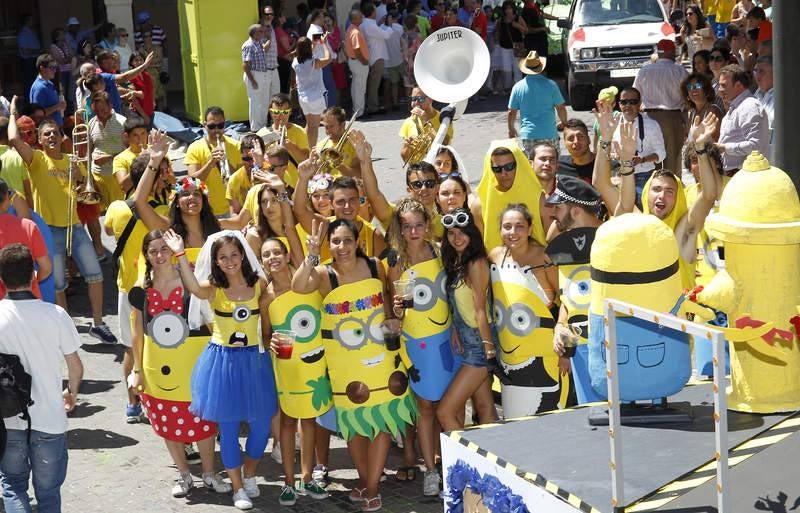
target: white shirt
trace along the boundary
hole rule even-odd
[[[386,68],[397,66],[404,63],[403,54],[401,50],[401,39],[403,32],[403,27],[397,23],[393,23],[391,27],[393,32],[387,43],[387,53],[388,57],[384,64]]]
[[[103,154],[115,156],[125,150],[126,145],[123,139],[124,127],[126,118],[112,110],[110,118],[103,124],[97,116],[93,117],[89,123],[89,133],[91,140],[91,145],[94,158]],[[101,175],[110,176],[113,174],[113,159],[102,165],[95,164],[93,157],[91,166],[92,171]]]
[[[379,27],[374,19],[364,17],[359,28],[366,40],[369,52],[369,64],[372,65],[380,59],[384,59],[384,62],[388,57],[387,40],[391,37],[394,32],[392,29],[383,25]]]
[[[644,65],[640,70],[634,81],[633,85],[641,94],[643,109],[681,110],[683,105],[680,90],[680,85],[682,81],[688,74],[685,68],[669,59],[660,58],[655,62]]]
[[[123,72],[128,71],[130,68],[129,64],[130,58],[133,52],[128,46],[115,45],[114,50],[120,57],[120,71]]]
[[[642,116],[644,131],[644,139],[640,139],[639,125],[638,116],[634,119],[633,124],[634,132],[637,143],[637,155],[643,157],[653,154],[658,156],[657,162],[662,162],[666,156],[666,152],[663,138],[663,134],[658,123],[642,112]],[[655,163],[650,161],[639,164],[635,168],[635,174],[643,173],[652,171],[655,167]],[[620,143],[620,136],[621,122],[613,136],[613,141]]]
[[[25,369],[32,377],[32,398],[34,403],[29,409],[32,430],[53,434],[66,433],[68,425],[63,401],[62,368],[64,361],[63,356],[75,353],[80,346],[79,336],[70,317],[61,307],[38,300],[12,300],[7,298],[0,301],[0,353],[18,355]],[[27,422],[15,417],[5,418],[6,429],[27,430]]]
[[[770,162],[773,162],[775,157],[774,150],[775,152],[774,141],[774,88],[771,88],[767,91],[756,90],[755,94],[756,98],[760,101],[768,117],[770,139],[769,140],[769,155],[766,156]]]
[[[769,144],[770,138],[768,117],[761,103],[748,90],[744,90],[731,103],[720,124],[720,134],[718,143],[724,146],[723,163],[725,171],[741,168],[746,157],[753,151],[757,151],[763,155],[769,155]]]

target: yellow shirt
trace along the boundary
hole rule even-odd
[[[715,18],[716,23],[728,23],[731,21],[731,17],[733,8],[736,3],[736,0],[717,0],[716,19]]]
[[[71,155],[64,153],[59,160],[52,159],[40,150],[34,150],[32,161],[29,166],[29,173],[33,196],[34,210],[39,213],[48,225],[62,228],[67,226],[69,193],[69,176],[68,172]],[[73,205],[72,217],[73,223],[79,223],[76,206],[76,201]],[[85,176],[85,169],[81,165],[81,171]]]
[[[309,146],[307,134],[303,128],[290,122],[287,126],[287,132],[286,137],[302,150],[308,150]],[[298,178],[298,174],[296,166],[290,158],[284,178],[284,182],[291,187],[295,188]],[[263,127],[257,133],[264,141],[268,148],[272,142],[277,141],[277,135],[271,127]]]
[[[141,149],[137,152],[132,151],[130,147],[128,147],[113,158],[112,172],[115,177],[118,173],[122,173],[124,175],[128,175],[132,164],[136,157],[141,153]]]
[[[356,159],[356,152],[352,142],[348,139],[344,144],[342,148],[343,159],[342,164],[350,167]],[[337,144],[332,141],[330,137],[326,137],[326,138],[318,142],[316,147],[318,152],[320,152],[324,149],[329,148],[334,148]],[[335,177],[341,176],[341,171],[337,168],[331,173]]]
[[[258,346],[261,341],[259,337],[259,325],[260,315],[259,300],[261,292],[260,282],[256,282],[253,297],[248,300],[236,301],[230,299],[223,288],[217,287],[215,291],[215,296],[211,302],[211,307],[214,312],[214,323],[212,335],[212,342],[227,347],[247,347]]]
[[[235,200],[242,206],[249,191],[252,185],[250,178],[246,169],[242,166],[231,176],[228,182],[225,196],[228,201]]]
[[[405,119],[400,129],[399,136],[403,138],[414,137],[420,134],[415,121],[414,116],[410,116]],[[439,111],[434,109],[435,115],[431,118],[430,122],[434,130],[438,131],[440,126],[439,115]],[[447,133],[447,139],[448,137],[451,144],[452,142],[454,133],[453,130],[453,124],[450,122]]]
[[[214,166],[204,181],[207,187],[209,201],[214,215],[222,215],[227,213],[229,207],[228,202],[225,196],[225,184],[218,168]],[[193,142],[188,148],[185,157],[184,162],[187,166],[193,164],[198,165],[202,167],[211,157],[211,147],[209,143],[204,137]],[[229,163],[232,169],[238,169],[242,164],[239,143],[225,136],[224,143]]]
[[[141,220],[137,220],[119,259],[119,269],[117,277],[117,286],[120,291],[127,292],[134,286],[138,278],[138,261],[142,254],[142,243],[145,236],[149,231]],[[115,239],[119,239],[132,216],[132,212],[125,201],[120,200],[110,203],[104,221],[104,226],[113,230]],[[169,205],[159,205],[155,207],[156,212],[162,215],[167,215]]]
[[[250,213],[252,221],[257,223],[260,210],[258,199],[259,193],[262,187],[267,184],[260,183],[253,186],[247,191],[245,198],[242,203],[242,209],[246,210]]]

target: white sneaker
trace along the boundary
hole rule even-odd
[[[248,510],[253,508],[253,504],[250,498],[244,489],[239,489],[233,496],[234,505],[237,509],[244,510]]]
[[[255,476],[246,478],[243,477],[243,483],[244,489],[247,494],[250,498],[255,498],[259,497],[260,491],[256,483],[256,478]]]
[[[274,441],[273,448],[270,454],[271,459],[280,465],[282,465],[282,457],[280,445],[278,441]]]
[[[441,480],[441,478],[436,470],[426,471],[424,475],[423,494],[425,496],[437,496],[439,493],[439,487]]]
[[[201,476],[205,487],[212,490],[217,493],[230,493],[232,490],[232,486],[224,481],[222,479],[219,475],[212,473],[205,473]]]
[[[185,497],[188,493],[194,486],[193,481],[192,475],[188,473],[184,475],[179,473],[176,483],[172,488],[171,491],[173,497],[178,498]]]

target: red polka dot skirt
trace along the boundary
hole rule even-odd
[[[189,411],[190,402],[178,401],[171,401],[142,394],[141,401],[151,425],[156,434],[165,439],[184,443],[197,442],[215,434],[217,429],[215,423],[206,421],[196,416]]]

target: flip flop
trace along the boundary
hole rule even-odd
[[[409,481],[414,481],[416,478],[417,466],[404,466],[398,468],[395,475],[395,479],[402,482]]]

